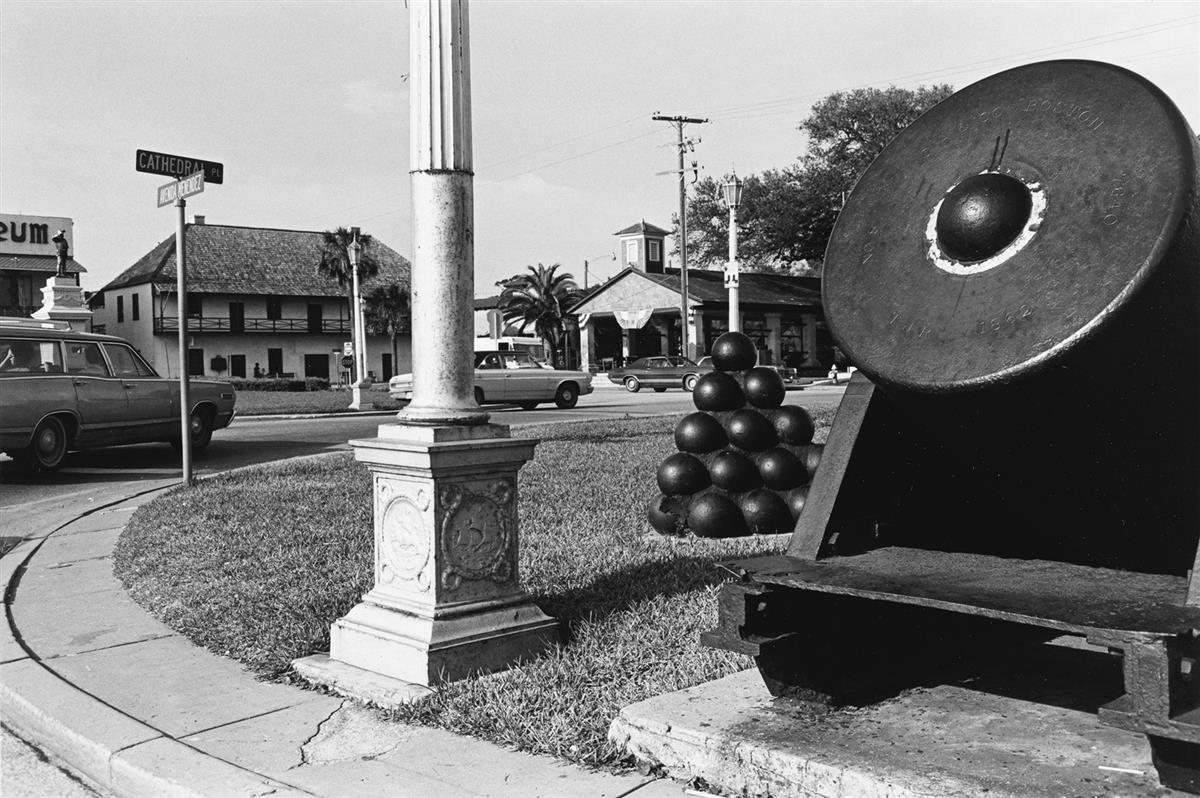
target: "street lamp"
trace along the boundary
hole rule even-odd
[[[729,209],[729,260],[725,269],[725,285],[729,293],[729,331],[740,331],[739,292],[739,269],[737,261],[737,234],[736,217],[741,198],[743,184],[734,173],[722,186],[725,203]]]
[[[361,253],[362,245],[359,239],[360,231],[359,227],[351,227],[352,240],[349,249],[350,264],[352,275],[352,291],[353,299],[351,311],[351,321],[353,329],[353,338],[357,339],[354,352],[356,376],[352,386],[352,401],[349,407],[355,410],[364,410],[363,391],[364,387],[369,388],[370,384],[367,380],[366,340],[360,289],[358,265]]]

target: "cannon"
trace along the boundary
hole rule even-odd
[[[859,369],[846,390],[785,554],[731,563],[740,578],[721,588],[718,628],[704,634],[706,644],[751,654],[772,693],[834,703],[866,701],[967,658],[1014,650],[1014,644],[1070,636],[1119,658],[1123,679],[1112,700],[1096,708],[1101,722],[1147,735],[1161,783],[1200,795],[1200,180],[1197,139],[1173,103],[1153,84],[1121,67],[1090,61],[1050,61],[1007,70],[962,89],[921,116],[890,143],[860,178],[834,226],[824,265],[823,297],[828,325],[838,346]]]

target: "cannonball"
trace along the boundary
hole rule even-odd
[[[714,367],[722,372],[740,371],[752,368],[757,361],[757,350],[753,340],[742,332],[730,331],[719,336],[713,344],[710,352]]]
[[[780,441],[773,425],[760,411],[749,408],[743,408],[730,414],[725,425],[730,442],[736,446],[748,451],[764,451],[776,445]]]
[[[694,493],[706,487],[710,484],[708,471],[700,460],[688,453],[678,452],[664,459],[657,471],[657,483],[662,493],[670,496]]]
[[[751,534],[779,534],[791,531],[794,522],[787,503],[777,494],[770,490],[758,489],[746,493],[738,503]]]
[[[778,372],[774,369],[763,367],[755,367],[746,372],[743,383],[744,392],[747,401],[756,407],[763,408],[777,408],[782,404],[786,395],[786,388]]]
[[[784,499],[794,519],[798,519],[806,502],[809,491],[809,486],[803,486],[787,491],[784,495]]]
[[[748,535],[749,531],[744,517],[738,505],[725,496],[715,493],[705,493],[695,498],[691,503],[687,513],[687,526],[696,536],[713,538],[722,537],[738,537]]]
[[[786,443],[796,445],[806,445],[812,442],[814,431],[814,425],[811,417],[803,407],[789,405],[778,408],[774,415],[773,422],[780,440]]]
[[[785,449],[776,447],[759,455],[757,463],[764,484],[769,488],[776,490],[787,490],[803,484],[807,481],[808,475],[805,465],[793,454]]]
[[[740,492],[759,487],[762,483],[761,477],[755,464],[748,458],[741,454],[731,451],[723,451],[716,455],[709,466],[709,470],[713,484],[730,492]]]
[[[715,451],[727,445],[728,441],[726,433],[720,422],[712,416],[703,412],[695,412],[684,417],[676,426],[674,436],[677,449],[684,452],[703,453]]]
[[[816,473],[822,457],[824,446],[821,444],[810,444],[802,447],[802,456],[801,458],[810,477]]]
[[[661,494],[650,499],[647,511],[648,521],[655,530],[661,534],[668,535],[681,535],[683,530],[683,522],[686,511],[684,504],[676,497],[669,497]]]
[[[717,411],[732,410],[742,407],[745,401],[741,387],[733,376],[719,371],[713,371],[701,376],[697,382],[693,392],[693,401],[696,408],[703,411]]]

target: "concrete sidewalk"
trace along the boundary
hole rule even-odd
[[[0,632],[0,707],[5,723],[103,789],[120,796],[522,796],[593,796],[653,798],[682,795],[681,784],[639,776],[595,773],[546,757],[532,756],[435,729],[382,722],[369,710],[319,692],[257,681],[237,663],[195,646],[136,606],[112,574],[112,553],[120,533],[136,508],[171,485],[165,482],[126,488],[139,494],[72,504],[27,520],[5,517],[5,535],[27,539],[0,560],[7,623]]]

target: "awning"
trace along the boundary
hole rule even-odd
[[[2,255],[0,259],[0,270],[39,272],[50,274],[57,273],[57,258],[53,256],[36,256]],[[67,272],[73,274],[86,272],[86,269],[72,258],[68,258],[67,265]]]

